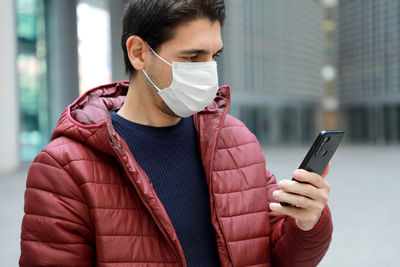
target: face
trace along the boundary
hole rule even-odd
[[[208,19],[204,18],[189,22],[178,27],[175,31],[175,37],[161,45],[157,52],[160,56],[170,63],[175,62],[208,62],[214,60],[222,51],[223,44],[221,34],[221,27],[219,22],[212,22]],[[169,87],[172,81],[172,68],[164,62],[159,59],[148,49],[143,55],[144,70],[146,71],[154,83],[161,89]],[[144,78],[147,89],[156,105],[165,113],[172,116],[177,116],[163,101],[151,83]]]

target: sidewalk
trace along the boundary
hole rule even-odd
[[[400,176],[399,172],[400,160],[400,147],[344,146],[339,148],[332,161],[331,170],[328,179],[332,186],[329,203],[334,221],[334,235],[329,251],[319,266],[325,267],[342,266],[361,266],[365,267],[380,266],[390,267],[398,265],[397,255],[400,250],[400,216],[397,211],[400,203]],[[23,168],[20,172],[0,176],[0,212],[1,216],[0,225],[0,267],[17,266],[19,255],[20,230],[23,213],[23,199],[27,169]],[[292,171],[297,168],[306,153],[307,148],[268,148],[264,149],[268,168],[276,175],[278,180],[291,177]]]
[[[390,267],[399,266],[398,255],[400,251],[400,215],[398,209],[400,202],[400,175],[399,171],[400,161],[400,147],[344,146],[339,148],[332,160],[330,172],[327,178],[331,185],[331,190],[329,204],[333,218],[334,228],[333,239],[329,250],[319,266],[326,267],[352,267],[357,266],[370,267],[381,266]],[[267,163],[267,168],[277,175],[277,180],[291,177],[292,171],[298,167],[306,152],[307,148],[264,149]]]
[[[18,261],[20,253],[20,231],[23,214],[24,196],[27,168],[26,166],[14,173],[0,175],[0,243],[0,267],[5,267],[18,266]]]

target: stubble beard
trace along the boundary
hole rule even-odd
[[[146,78],[145,81],[145,85],[149,94],[150,94],[152,100],[156,107],[164,113],[170,116],[180,118],[179,116],[172,111],[160,96],[159,97],[158,91]],[[149,70],[148,74],[150,78],[158,87],[159,81],[158,83],[159,80],[156,74],[157,70],[156,72],[153,64]]]

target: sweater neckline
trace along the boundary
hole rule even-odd
[[[123,117],[118,114],[119,109],[114,109],[110,111],[112,120],[116,122],[126,129],[136,129],[141,131],[142,132],[150,134],[160,134],[164,135],[173,133],[181,131],[189,120],[192,120],[192,117],[186,118],[182,118],[179,122],[174,125],[170,126],[161,126],[163,127],[151,126],[142,124],[130,121]]]

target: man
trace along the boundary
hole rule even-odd
[[[303,170],[295,170],[294,177],[305,184],[283,179],[277,186],[274,176],[265,168],[265,161],[257,140],[240,121],[227,114],[230,101],[230,89],[226,86],[218,89],[215,58],[222,50],[221,28],[225,17],[224,0],[132,0],[127,6],[123,20],[122,46],[130,82],[119,82],[92,89],[71,104],[63,114],[52,136],[52,141],[36,158],[29,171],[25,199],[25,215],[23,219],[20,266],[269,266],[315,266],[327,251],[331,239],[332,225],[327,203],[330,185],[320,176]],[[282,207],[280,201],[288,202],[295,206]]]

